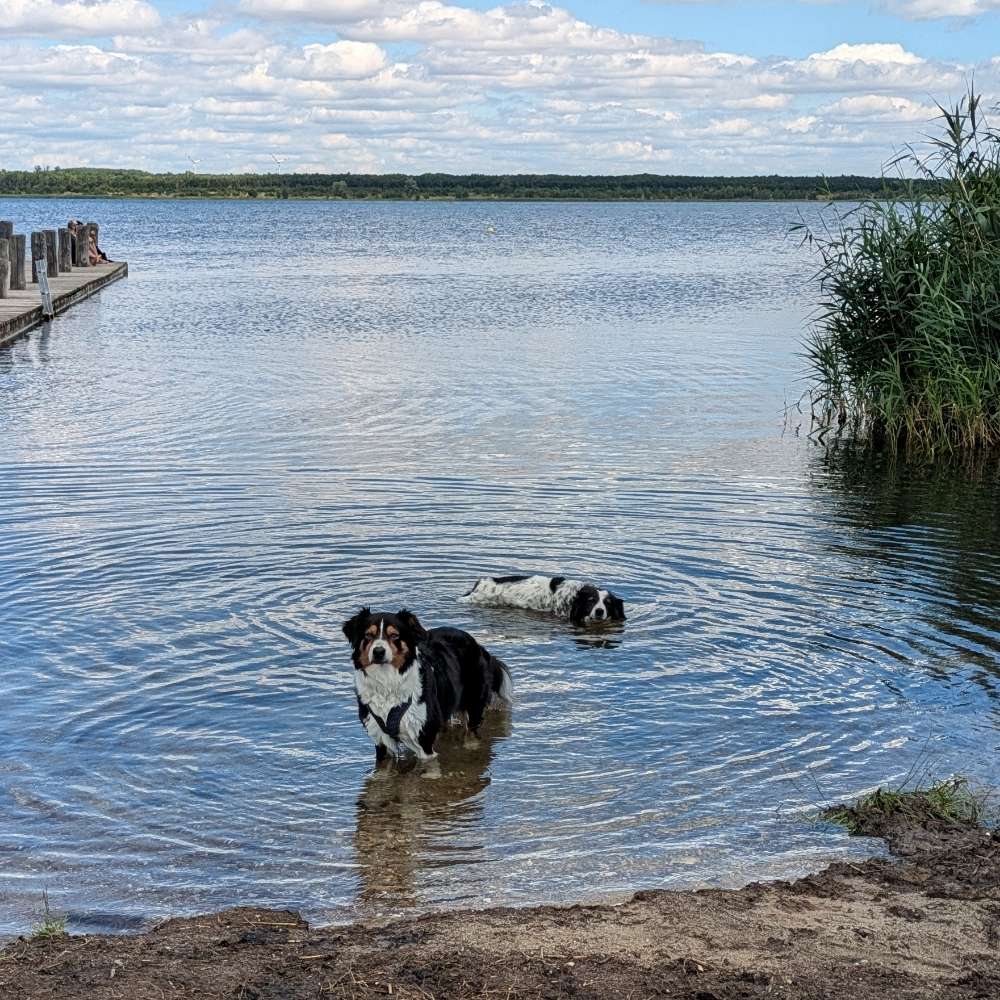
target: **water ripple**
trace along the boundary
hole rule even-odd
[[[821,800],[846,796],[926,764],[997,780],[1000,552],[993,481],[970,474],[933,476],[820,457],[782,432],[781,406],[798,373],[797,342],[810,302],[810,262],[784,238],[785,206],[281,205],[17,202],[13,213],[95,214],[134,263],[131,277],[0,356],[0,738],[0,850],[6,878],[0,901],[0,933],[21,931],[36,918],[43,888],[78,930],[130,930],[155,917],[241,903],[299,907],[316,920],[452,906],[563,900],[652,886],[722,884],[801,872],[824,858],[868,849],[803,821]],[[371,773],[371,748],[357,724],[341,622],[361,603],[413,607],[425,621],[470,628],[515,670],[516,711],[491,719],[477,747],[446,739],[440,780]],[[627,628],[587,634],[541,615],[470,609],[455,600],[482,572],[564,572],[610,582],[629,602]],[[247,256],[264,220],[274,256]]]

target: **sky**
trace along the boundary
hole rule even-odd
[[[932,129],[937,103],[954,102],[973,80],[989,104],[1000,100],[1000,0],[811,0],[807,2],[608,0],[518,0],[508,4],[463,0],[0,0],[0,169],[94,166],[201,172],[281,171],[451,173],[878,174],[899,147]]]

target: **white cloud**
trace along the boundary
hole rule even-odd
[[[404,11],[411,5],[403,0],[240,0],[239,6],[244,12],[264,18],[279,19],[307,20],[339,24]]]
[[[478,49],[501,49],[505,51],[558,47],[566,50],[604,50],[627,51],[636,46],[653,41],[649,37],[623,34],[613,29],[597,27],[578,19],[568,11],[537,0],[497,7],[483,12],[432,0],[424,0],[399,15],[385,14],[380,17],[363,20],[344,29],[350,36],[384,42],[407,41],[441,45],[465,45],[471,43]],[[663,48],[676,49],[682,47],[669,39],[660,39]]]
[[[137,32],[133,35],[116,35],[113,41],[115,49],[131,53],[183,57],[193,62],[207,65],[228,64],[259,60],[270,50],[279,51],[272,40],[261,32],[244,28],[228,30],[224,22],[203,18],[190,21],[171,22],[165,25],[154,35],[145,35]]]
[[[966,67],[931,61],[907,50],[899,43],[842,44],[824,52],[814,53],[803,59],[778,61],[762,74],[759,82],[775,90],[790,90],[803,94],[814,92],[833,94],[852,91],[900,93],[908,91],[921,94],[946,92],[957,85],[963,85]]]
[[[772,94],[762,93],[751,96],[734,98],[725,98],[720,101],[721,106],[731,109],[740,109],[764,111],[777,110],[788,106],[792,100],[792,96],[786,93]]]
[[[787,132],[803,134],[810,132],[819,119],[814,115],[803,115],[783,123],[783,127]]]
[[[703,130],[703,134],[711,136],[742,136],[750,133],[755,129],[753,124],[748,118],[729,118],[725,119],[712,119]]]
[[[1000,0],[885,0],[882,6],[890,12],[912,20],[950,18],[969,18],[1000,9]]]
[[[177,142],[181,143],[184,147],[196,146],[206,143],[232,145],[262,145],[269,147],[277,145],[284,146],[290,142],[290,137],[287,133],[275,132],[258,132],[251,130],[230,130],[205,127],[181,129],[170,135],[143,136],[143,140],[147,142],[171,144]]]
[[[604,143],[594,143],[584,147],[587,155],[604,160],[617,160],[621,162],[637,162],[647,167],[652,162],[665,162],[672,159],[674,155],[673,151],[667,148],[657,147],[651,142],[645,142],[624,140]]]
[[[242,92],[268,96],[318,108],[336,105],[344,107],[363,107],[375,110],[389,108],[418,108],[425,111],[449,103],[479,99],[476,94],[451,90],[446,82],[433,79],[423,66],[401,63],[391,64],[366,79],[316,79],[305,76],[306,60],[299,54],[288,53],[284,58],[255,65],[232,80],[231,86]]]
[[[875,0],[874,8],[911,20],[922,20],[952,18],[969,18],[1000,10],[1000,0]],[[723,5],[734,6],[743,0],[642,0],[643,3],[655,5],[675,4],[719,6]],[[846,4],[847,0],[805,0],[805,2],[820,5]]]
[[[216,116],[240,118],[267,118],[282,112],[284,106],[279,101],[251,101],[225,100],[209,96],[196,101],[193,106],[194,110],[210,115]]]
[[[161,22],[156,8],[141,0],[35,0],[0,0],[0,36],[86,37],[149,31]]]
[[[312,44],[304,46],[300,57],[286,58],[281,65],[287,74],[298,79],[317,80],[360,79],[373,76],[387,66],[386,53],[378,46],[370,43],[353,41],[338,41],[331,44]]]
[[[77,86],[116,90],[123,87],[136,87],[152,82],[156,77],[144,68],[140,60],[124,54],[108,51],[92,45],[62,45],[40,48],[24,45],[0,46],[0,63],[4,70],[5,83],[12,89],[24,89],[40,86],[66,87]]]
[[[825,106],[820,109],[825,115],[840,118],[902,122],[927,123],[939,114],[938,110],[934,105],[923,103],[902,97],[869,94],[869,95],[846,97]]]
[[[810,55],[806,61],[816,64],[852,64],[861,63],[869,65],[887,64],[913,66],[925,62],[921,57],[907,51],[900,43],[866,43],[862,44],[841,44],[827,51]]]
[[[760,58],[657,35],[628,33],[588,22],[557,6],[527,1],[477,11],[458,2],[340,3],[330,0],[242,0],[244,15],[234,18],[220,4],[211,15],[163,18],[157,26],[141,25],[142,17],[91,44],[53,45],[31,40],[0,44],[4,86],[0,98],[0,161],[6,166],[59,162],[97,162],[184,170],[193,156],[202,170],[274,169],[269,150],[281,148],[286,169],[524,171],[628,172],[669,164],[670,172],[876,172],[897,146],[918,136],[934,113],[928,94],[947,102],[973,73],[987,100],[1000,92],[1000,59],[977,66],[935,60],[929,52],[885,38],[837,46],[799,58]],[[254,8],[259,18],[248,26],[244,13]]]

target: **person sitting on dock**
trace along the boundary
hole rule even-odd
[[[88,248],[89,258],[91,266],[110,261],[104,252],[98,247],[94,233],[91,231],[88,238]]]
[[[90,265],[95,266],[100,263],[110,263],[110,260],[97,244],[94,233],[91,231],[88,235],[88,256]],[[80,230],[84,228],[84,223],[79,220],[70,219],[66,226],[74,237],[75,237]]]

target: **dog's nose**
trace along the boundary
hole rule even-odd
[[[384,647],[379,646],[372,649],[371,654],[371,659],[375,662],[379,663],[384,661],[386,653]]]
[[[596,620],[600,620],[605,617],[605,613],[604,609],[598,608],[593,611],[593,616]]]

